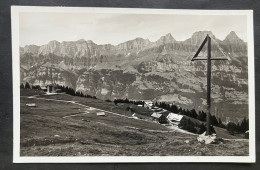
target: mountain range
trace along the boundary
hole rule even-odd
[[[99,45],[90,40],[65,41],[61,42],[54,40],[42,46],[32,45],[27,45],[20,48],[20,59],[21,65],[20,69],[21,83],[28,82],[31,84],[44,86],[53,83],[72,87],[76,90],[103,99],[128,98],[134,100],[141,100],[162,101],[174,103],[184,108],[195,108],[199,110],[205,110],[206,86],[206,63],[203,61],[192,62],[191,59],[207,35],[211,37],[212,58],[223,57],[228,57],[230,61],[214,61],[212,64],[212,88],[213,112],[219,117],[225,119],[239,119],[248,116],[248,85],[247,78],[248,74],[247,57],[247,43],[238,37],[234,31],[230,32],[223,41],[217,39],[211,31],[197,31],[190,38],[184,41],[176,41],[170,33],[160,37],[157,41],[151,42],[149,39],[137,38],[115,45],[107,44]],[[206,57],[206,46],[202,49],[201,57]]]

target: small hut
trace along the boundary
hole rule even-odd
[[[55,93],[56,91],[56,85],[52,84],[48,85],[47,86],[47,93]]]
[[[46,86],[42,86],[41,89],[45,92],[47,92],[47,90]]]
[[[97,114],[96,112],[97,116],[105,116],[105,112],[97,112]]]

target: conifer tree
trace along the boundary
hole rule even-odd
[[[25,88],[26,89],[30,89],[31,88],[29,83],[27,82],[26,81]]]

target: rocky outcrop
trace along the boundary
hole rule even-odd
[[[86,41],[82,39],[74,42],[72,41],[65,41],[61,43],[57,41],[51,41],[47,44],[40,47],[38,52],[37,55],[43,55],[53,54],[59,56],[65,57],[66,56],[70,58],[74,58],[79,57],[77,58],[86,57],[86,58],[98,55],[97,53],[99,52],[98,45],[91,41]]]
[[[31,68],[28,72],[27,69],[25,73],[25,71],[22,73],[26,74],[22,80],[23,83],[28,82],[33,85],[39,85],[42,87],[43,87],[49,84],[57,84],[74,88],[76,88],[76,86],[77,74],[67,70],[65,70],[57,65],[51,64],[47,62],[47,63],[42,64],[35,68]]]
[[[84,93],[92,95],[102,99],[107,99],[124,98],[129,97],[130,92],[131,94],[130,88],[138,75],[133,74],[129,73],[125,73],[121,70],[112,70],[106,69],[96,70],[92,69],[85,72],[80,76],[79,77],[76,84],[77,84],[76,90],[78,91],[82,91]]]

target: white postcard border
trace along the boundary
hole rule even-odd
[[[255,149],[255,97],[254,48],[253,19],[253,10],[198,10],[176,9],[154,9],[132,8],[96,8],[88,7],[62,7],[18,6],[11,6],[11,13],[12,35],[12,59],[13,81],[13,162],[16,163],[105,163],[128,162],[226,162],[249,163],[254,163],[256,154]],[[247,15],[248,64],[249,111],[250,129],[249,138],[249,156],[96,156],[74,157],[21,157],[20,154],[20,69],[19,46],[19,12],[47,12],[70,13],[110,13],[145,14],[158,14],[197,15]]]

